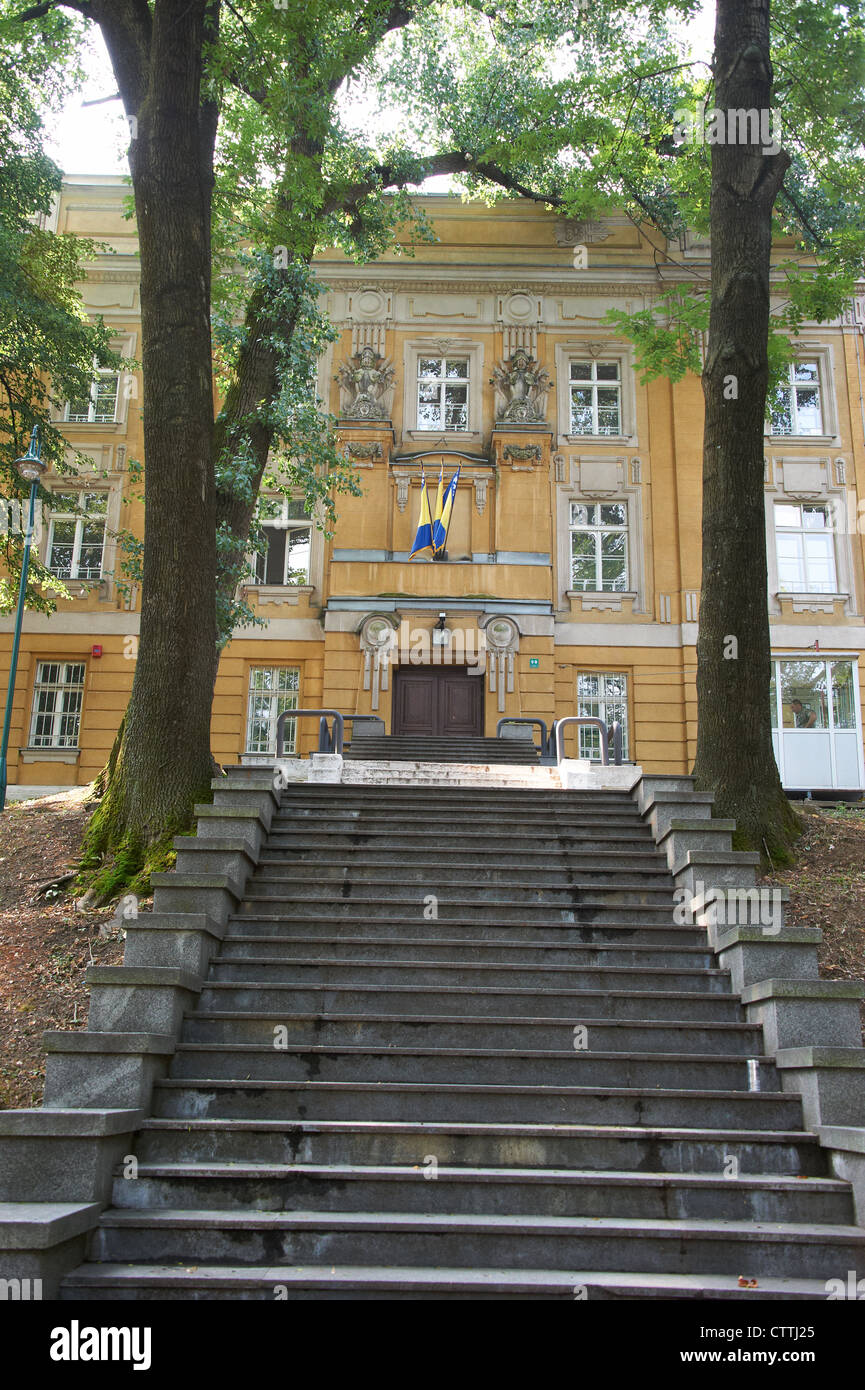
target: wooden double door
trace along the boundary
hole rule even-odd
[[[483,704],[484,684],[483,675],[469,675],[466,667],[431,666],[427,667],[399,667],[394,673],[392,732],[396,734],[426,736],[460,735],[484,736]]]

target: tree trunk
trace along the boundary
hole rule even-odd
[[[143,7],[104,4],[98,14],[128,113],[134,118],[130,156],[140,246],[145,477],[145,536],[139,655],[121,743],[102,804],[90,826],[88,853],[120,852],[130,868],[145,859],[148,847],[189,824],[195,799],[207,796],[214,765],[210,749],[213,654],[216,640],[215,574],[216,564],[210,301],[211,254],[210,233],[216,111],[201,101],[202,54],[215,9],[206,0],[157,0],[149,28],[139,23]],[[130,44],[138,43],[138,64],[130,63]]]
[[[711,233],[711,308],[708,349],[703,378],[705,413],[703,481],[702,588],[697,655],[698,729],[695,771],[697,788],[713,790],[717,814],[738,820],[737,846],[756,848],[784,861],[799,822],[783,793],[772,747],[770,705],[770,651],[764,493],[764,420],[768,374],[769,280],[773,205],[790,162],[786,153],[765,154],[762,143],[718,143],[712,146]],[[720,112],[770,110],[773,74],[769,54],[769,0],[717,0],[715,47],[715,103]]]

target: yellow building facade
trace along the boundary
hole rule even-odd
[[[500,718],[588,714],[624,724],[627,756],[649,772],[685,773],[693,762],[696,732],[695,653],[700,583],[702,391],[697,377],[641,384],[630,345],[605,321],[608,309],[643,309],[671,285],[708,270],[708,248],[698,241],[669,244],[641,233],[624,216],[574,224],[528,202],[506,202],[493,209],[434,194],[422,200],[439,240],[360,268],[335,252],[317,260],[328,314],[341,333],[320,364],[319,389],[358,475],[362,497],[339,496],[336,532],[327,538],[298,502],[276,501],[264,515],[267,552],[252,558],[247,600],[267,626],[239,629],[221,660],[213,710],[213,752],[221,764],[272,757],[277,714],[294,706],[379,716],[388,732],[494,734]],[[788,789],[828,793],[865,787],[860,689],[865,641],[865,414],[863,410],[865,297],[834,324],[806,326],[767,430],[765,487],[777,758]],[[68,402],[62,422],[70,444],[93,460],[76,478],[47,478],[57,503],[42,516],[37,541],[41,559],[63,577],[73,595],[50,616],[25,614],[8,764],[10,791],[90,782],[104,764],[132,687],[141,595],[121,574],[118,532],[142,533],[140,382],[133,372],[98,376],[88,401]],[[107,244],[81,288],[88,310],[103,315],[125,357],[141,352],[135,224],[122,217],[127,188],[120,178],[69,179],[55,211],[56,226]],[[460,471],[444,558],[410,560],[424,476],[432,492]],[[588,730],[569,736],[570,754],[597,756],[597,735]],[[301,721],[295,751],[305,753],[317,743],[314,721]],[[13,618],[0,619],[0,657],[8,667]]]

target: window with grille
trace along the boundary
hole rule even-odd
[[[278,718],[284,711],[298,708],[299,668],[289,667],[252,667],[250,671],[248,698],[247,743],[246,752],[276,755],[276,726]],[[296,720],[287,720],[284,729],[284,753],[291,756],[296,750]]]
[[[264,542],[251,558],[253,582],[264,585],[288,586],[309,584],[312,523],[302,499],[264,497],[259,500],[258,519],[263,531]]]
[[[621,366],[618,361],[584,361],[572,360],[570,364],[570,434],[591,436],[620,435],[622,431]]]
[[[837,593],[837,586],[834,541],[831,510],[827,505],[778,503],[775,507],[775,525],[779,588],[779,592],[808,593]]]
[[[626,503],[582,503],[572,502],[570,508],[571,570],[571,590],[586,592],[622,592],[628,590],[628,532]]]
[[[824,433],[819,364],[814,360],[799,360],[789,364],[787,381],[775,392],[770,405],[771,434],[781,436],[797,436],[820,435]]]
[[[78,746],[85,673],[85,663],[38,662],[34,689],[29,742],[30,747],[74,748]]]
[[[577,715],[602,719],[610,731],[614,721],[618,721],[622,727],[623,758],[629,758],[627,674],[621,673],[582,672],[577,675]],[[597,728],[577,726],[579,735],[579,758],[600,759],[600,732]],[[610,738],[610,750],[612,753],[612,742]]]
[[[469,359],[465,357],[447,357],[435,358],[419,356],[417,372],[417,429],[422,430],[469,431]]]
[[[102,574],[107,515],[107,493],[53,494],[51,504],[51,520],[48,545],[48,569],[62,579],[100,579]]]
[[[88,394],[80,398],[70,400],[67,404],[65,417],[68,422],[81,423],[113,423],[116,419],[120,374],[109,369],[95,368],[95,374]]]

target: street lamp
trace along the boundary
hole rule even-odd
[[[7,757],[18,656],[25,601],[28,570],[34,524],[35,504],[39,481],[47,466],[40,456],[39,435],[38,427],[34,425],[27,454],[15,460],[15,466],[22,480],[30,483],[29,512],[25,536],[15,625],[0,753],[0,813],[5,807],[7,780]]]

